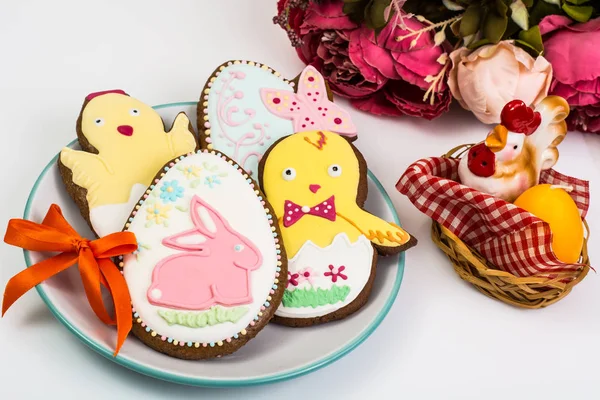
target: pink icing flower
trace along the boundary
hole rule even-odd
[[[451,96],[444,80],[444,65],[437,61],[444,53],[444,48],[434,45],[432,30],[397,41],[396,38],[425,27],[418,19],[404,15],[403,20],[406,29],[401,28],[399,23],[390,22],[375,38],[374,30],[353,23],[343,11],[344,2],[340,1],[309,2],[306,10],[291,9],[289,23],[292,30],[303,42],[296,50],[302,61],[313,66],[322,73],[334,93],[350,99],[352,104],[358,109],[378,115],[398,116],[409,115],[432,119],[448,110]],[[439,75],[441,80],[433,97],[433,103],[424,100],[425,91],[431,86],[430,78]],[[279,14],[285,11],[288,0],[279,0],[278,5]]]
[[[586,132],[600,133],[600,54],[597,50],[600,46],[600,17],[581,24],[576,23],[564,16],[552,15],[544,18],[539,25],[543,38],[545,55],[552,65],[554,70],[554,77],[550,89],[551,94],[558,95],[565,98],[571,107],[571,111],[567,120],[569,129],[576,129]]]
[[[298,272],[299,277],[298,280],[298,284],[303,283],[301,282],[307,281],[312,286],[314,283],[314,278],[315,278],[320,275],[319,274],[318,272],[309,267],[306,267]]]
[[[288,271],[288,282],[286,286],[287,287],[289,287],[290,283],[293,286],[298,286],[299,284],[299,274],[297,273],[292,273]]]
[[[333,265],[329,265],[329,270],[331,270],[326,272],[325,271],[324,276],[330,276],[333,283],[337,282],[338,277],[342,279],[343,280],[347,280],[347,275],[341,273],[345,270],[345,266],[335,267]]]

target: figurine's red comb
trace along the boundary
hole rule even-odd
[[[535,132],[541,123],[541,115],[539,112],[535,112],[532,108],[527,106],[522,100],[513,100],[505,105],[501,113],[501,124],[505,126],[510,131],[518,133],[522,133],[528,136]]]
[[[91,93],[90,94],[86,96],[86,101],[89,101],[96,97],[106,94],[112,93],[125,95],[127,96],[129,95],[122,90],[118,89],[115,90],[110,90],[97,92]]]

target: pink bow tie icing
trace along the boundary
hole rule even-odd
[[[336,214],[334,200],[334,196],[331,197],[319,204],[313,207],[305,206],[301,206],[290,201],[289,200],[285,202],[285,206],[284,227],[289,227],[295,223],[305,215],[311,215],[321,217],[335,222]]]
[[[278,116],[292,121],[294,126],[294,132],[300,132],[310,130],[328,130],[345,136],[356,137],[357,130],[348,113],[340,107],[329,100],[327,94],[327,90],[323,76],[313,66],[308,66],[303,71],[298,81],[297,93],[290,91],[264,88],[260,90],[262,101],[270,112]]]

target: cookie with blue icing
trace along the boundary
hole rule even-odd
[[[279,139],[292,133],[310,130],[325,130],[343,135],[352,140],[356,138],[357,130],[348,112],[332,102],[333,97],[323,76],[313,66],[308,66],[294,79],[286,79],[278,72],[266,65],[250,61],[235,60],[226,62],[217,68],[206,83],[198,103],[198,129],[202,148],[218,150],[235,160],[255,178],[257,175],[259,162],[268,148]]]

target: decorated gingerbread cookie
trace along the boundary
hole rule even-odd
[[[77,122],[77,135],[82,151],[65,148],[61,151],[58,163],[60,171],[68,192],[80,208],[82,215],[96,234],[100,237],[121,230],[127,216],[153,178],[157,170],[174,157],[196,150],[198,146],[189,120],[184,113],[180,113],[175,119],[170,131],[166,132],[162,119],[153,108],[119,90],[91,93],[86,98]]]
[[[416,245],[415,238],[395,224],[387,222],[362,209],[367,195],[367,168],[363,157],[351,143],[339,135],[326,131],[310,131],[297,133],[284,138],[273,145],[265,155],[259,166],[259,176],[266,195],[275,210],[288,257],[288,281],[281,305],[276,313],[276,321],[287,325],[304,326],[340,319],[354,312],[366,303],[374,279],[377,253],[385,255],[398,253]]]
[[[174,159],[161,170],[135,207],[125,226],[125,231],[133,232],[138,240],[138,251],[121,258],[120,264],[132,298],[134,324],[132,332],[146,344],[156,350],[175,357],[187,359],[204,359],[232,353],[244,345],[264,327],[280,304],[287,277],[287,260],[273,212],[257,185],[242,168],[220,153],[204,150]]]
[[[259,161],[266,150],[277,140],[295,132],[310,130],[327,130],[355,139],[357,131],[348,113],[332,102],[332,95],[325,80],[313,66],[306,67],[298,77],[292,80],[285,79],[276,71],[266,65],[249,61],[228,61],[216,69],[205,86],[198,104],[198,126],[202,148],[219,150],[235,160],[255,177]]]

